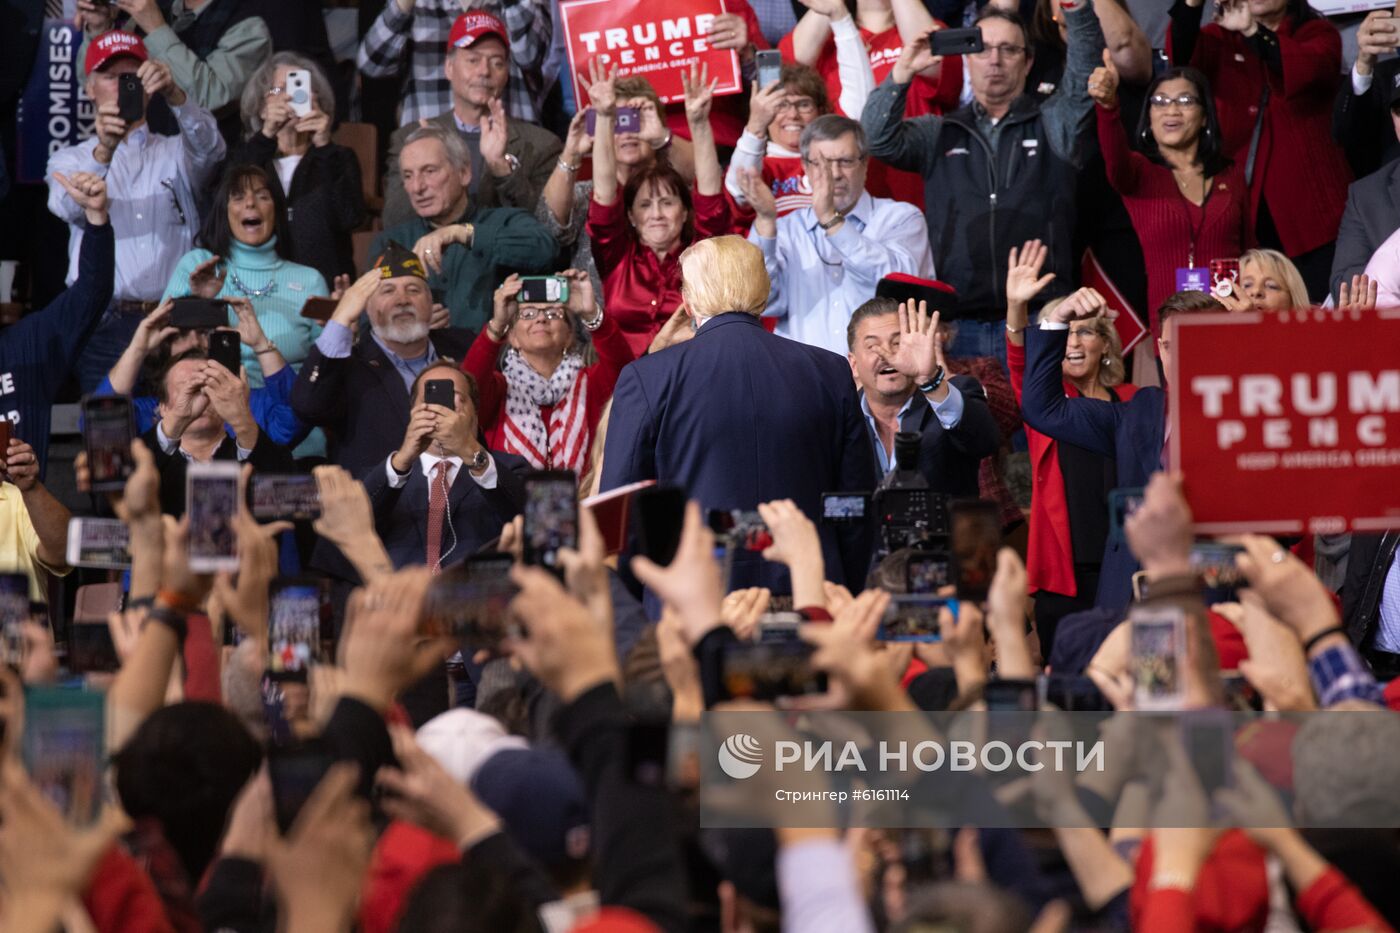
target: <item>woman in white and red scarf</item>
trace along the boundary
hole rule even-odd
[[[490,448],[518,454],[538,469],[570,469],[581,475],[587,468],[592,436],[622,368],[635,358],[624,335],[598,304],[588,273],[570,269],[557,276],[567,288],[567,300],[520,302],[522,283],[521,276],[511,275],[495,293],[492,318],[470,347],[462,368],[474,376],[480,386],[480,422]],[[585,332],[589,333],[598,362],[584,364]],[[554,298],[556,284],[538,279],[528,280],[531,288],[548,288]]]

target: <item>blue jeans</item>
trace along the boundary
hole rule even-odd
[[[75,371],[82,393],[87,394],[92,392],[99,386],[130,343],[143,316],[138,312],[118,312],[114,302],[103,314],[83,348],[75,365]]]
[[[961,320],[956,322],[957,334],[945,351],[949,358],[995,357],[1000,360],[1004,371],[1008,371],[1005,338],[1005,322],[1001,320],[985,321]]]

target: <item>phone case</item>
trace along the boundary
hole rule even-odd
[[[312,106],[310,74],[303,70],[292,70],[288,72],[286,93],[292,113],[299,117],[309,116]]]

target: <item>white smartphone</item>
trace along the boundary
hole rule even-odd
[[[298,117],[304,117],[311,113],[312,107],[312,93],[310,71],[303,69],[293,69],[288,71],[287,75],[285,92],[292,112]]]
[[[234,521],[239,502],[241,465],[235,461],[217,461],[209,463],[189,463],[186,473],[186,513],[189,519],[188,538],[188,553],[190,570],[201,573],[236,570],[238,566],[237,539]]]
[[[1137,708],[1144,710],[1176,710],[1181,708],[1184,698],[1184,679],[1187,662],[1186,608],[1170,603],[1140,603],[1131,607],[1129,615],[1131,638],[1130,668],[1134,679],[1134,701]]]
[[[129,527],[121,520],[89,517],[72,517],[69,521],[66,559],[69,566],[114,569],[124,569],[130,567],[131,561],[129,551]]]

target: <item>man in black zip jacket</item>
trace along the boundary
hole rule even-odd
[[[1400,677],[1400,571],[1395,565],[1400,543],[1400,533],[1392,531],[1382,534],[1353,536],[1345,582],[1341,592],[1343,607],[1342,616],[1348,637],[1366,660],[1378,678],[1383,681]]]
[[[950,350],[954,356],[996,355],[1005,362],[1003,323],[1006,302],[1002,291],[1009,249],[1029,238],[1041,238],[1051,250],[1047,267],[1057,278],[1041,297],[1047,300],[1071,291],[1075,277],[1071,241],[1075,218],[1075,190],[1081,139],[1092,126],[1092,102],[1086,93],[1089,76],[1102,57],[1104,38],[1090,0],[1058,0],[1068,27],[1068,49],[1064,80],[1044,103],[1024,91],[1034,57],[1024,24],[1016,14],[988,7],[978,16],[985,50],[964,57],[974,97],[972,104],[947,115],[903,119],[908,88],[914,74],[936,63],[926,37],[907,44],[889,76],[869,97],[861,117],[872,155],[897,168],[921,173],[925,180],[925,210],[938,278],[956,288],[959,295],[959,333]]]

